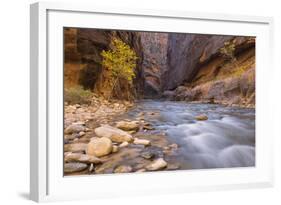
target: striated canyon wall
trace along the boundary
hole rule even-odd
[[[141,39],[143,50],[143,61],[142,66],[144,81],[144,93],[146,98],[159,98],[162,94],[164,84],[162,75],[168,70],[167,61],[168,33],[141,32]]]
[[[165,85],[165,89],[174,89],[185,81],[190,81],[194,76],[198,70],[198,68],[201,64],[205,62],[218,52],[218,49],[224,45],[224,42],[232,38],[231,36],[217,36],[211,35],[189,34],[169,34],[168,55],[168,65],[170,69],[166,72],[165,77],[165,81],[169,81]]]
[[[169,69],[164,77],[168,83],[165,86],[166,90],[163,96],[176,100],[195,101],[221,103],[231,105],[233,104],[247,106],[255,106],[255,38],[251,37],[242,37],[207,35],[187,35],[175,34],[169,36],[168,59]],[[225,42],[230,42],[233,46],[233,59],[229,59],[221,53],[221,48],[225,46]]]

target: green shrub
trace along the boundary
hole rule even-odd
[[[81,86],[78,86],[74,87],[68,88],[64,90],[64,102],[66,102],[70,104],[89,104],[91,103],[91,99],[93,95],[93,93],[89,90],[84,90]]]

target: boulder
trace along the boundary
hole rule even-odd
[[[113,148],[112,142],[109,138],[103,137],[101,138],[92,138],[90,142],[88,143],[86,153],[87,151],[87,154],[92,156],[92,155],[97,157],[101,157],[107,155],[111,153]]]
[[[139,145],[143,145],[147,146],[150,145],[150,141],[148,140],[135,138],[133,142],[135,144]]]
[[[102,160],[94,156],[86,155],[87,154],[74,153],[70,153],[65,155],[65,161],[68,162],[74,162],[89,163],[98,164],[102,162]]]
[[[170,100],[174,99],[175,95],[175,91],[174,91],[167,90],[163,92],[162,96],[165,98],[169,99]]]
[[[85,127],[83,125],[77,124],[72,124],[70,125],[66,128],[64,132],[66,133],[64,134],[68,134],[77,133],[81,132],[85,130]]]
[[[95,129],[95,134],[99,137],[105,137],[111,139],[111,141],[119,143],[126,142],[130,142],[134,139],[133,138],[131,135],[124,131],[120,129],[107,125],[104,125]]]
[[[78,162],[73,162],[69,163],[65,163],[64,166],[64,173],[70,173],[82,171],[86,169],[87,169],[88,165],[87,167],[87,164]]]
[[[166,167],[167,166],[167,162],[162,158],[159,158],[155,160],[150,164],[146,166],[146,168],[147,170],[152,171],[160,170]]]
[[[125,131],[137,131],[139,128],[139,122],[137,121],[120,121],[116,123],[116,127]]]

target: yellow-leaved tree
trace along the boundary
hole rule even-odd
[[[110,71],[111,75],[111,92],[109,96],[109,100],[111,97],[112,93],[116,86],[120,84],[119,80],[123,80],[127,81],[130,86],[131,86],[135,77],[135,73],[134,70],[136,66],[137,55],[136,54],[134,50],[130,48],[130,46],[125,43],[121,40],[115,37],[111,40],[110,50],[106,51],[102,50],[101,55],[103,58],[102,62],[102,66],[106,68]]]

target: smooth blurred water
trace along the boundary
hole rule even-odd
[[[210,104],[193,104],[184,102],[164,101],[145,100],[137,103],[136,107],[127,114],[127,118],[135,118],[141,112],[154,112],[157,114],[150,116],[145,116],[145,120],[151,123],[156,129],[165,131],[170,141],[177,143],[180,147],[178,151],[178,155],[177,160],[181,162],[183,170],[189,168],[195,169],[210,168],[233,167],[246,167],[255,165],[255,109],[249,109]],[[194,117],[202,114],[207,115],[209,119],[205,121],[196,121]]]

